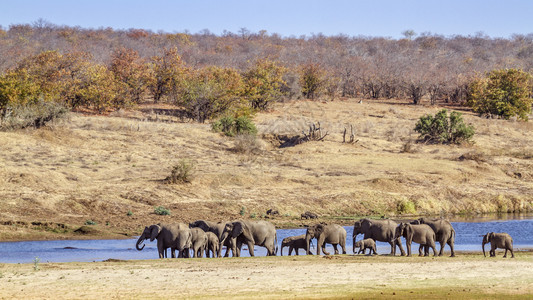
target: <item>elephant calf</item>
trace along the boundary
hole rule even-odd
[[[207,258],[212,257],[219,257],[219,239],[215,233],[211,232],[206,232],[207,238],[207,245],[205,249],[205,253]],[[210,257],[210,253],[211,251],[211,255]]]
[[[191,233],[191,247],[193,251],[193,258],[202,257],[202,253],[206,249],[208,241],[208,239],[207,234],[200,228],[196,227],[190,229]]]
[[[482,247],[484,256],[486,256],[485,251],[485,244],[490,243],[491,245],[491,249],[489,253],[491,257],[495,257],[495,250],[498,248],[505,249],[504,257],[506,259],[507,251],[511,251],[512,258],[514,258],[513,245],[513,240],[511,236],[507,233],[498,233],[490,232],[483,236]]]
[[[281,254],[282,256],[283,248],[285,247],[289,247],[289,250],[288,255],[290,256],[292,252],[293,248],[295,251],[295,255],[299,255],[298,252],[299,249],[303,249],[307,252],[307,244],[305,238],[305,234],[304,234],[297,236],[293,236],[287,237],[282,240],[281,247]],[[311,256],[312,255],[314,254],[310,252]]]
[[[374,240],[369,238],[362,240],[356,242],[353,246],[353,251],[355,255],[355,248],[359,248],[359,250],[357,254],[365,254],[366,249],[369,249],[369,255],[373,254],[377,255],[376,248],[376,244]]]

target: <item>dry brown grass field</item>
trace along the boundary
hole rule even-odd
[[[144,226],[162,221],[192,221],[196,219],[226,220],[244,217],[262,218],[268,208],[276,208],[281,214],[270,220],[279,226],[295,226],[300,224],[299,215],[306,210],[315,212],[323,218],[347,218],[366,215],[389,216],[468,214],[533,210],[533,123],[481,118],[467,111],[463,111],[465,122],[475,125],[474,144],[458,146],[417,144],[413,127],[420,116],[435,113],[443,107],[414,106],[400,100],[376,101],[350,99],[328,102],[296,101],[276,104],[269,112],[257,114],[255,119],[261,139],[254,141],[232,138],[211,131],[210,125],[181,121],[176,117],[154,113],[171,107],[144,105],[136,109],[116,112],[108,116],[71,114],[68,120],[41,129],[0,132],[0,240],[59,238],[84,235],[73,232],[90,219],[98,224],[81,229],[88,237],[138,234]],[[327,136],[323,141],[313,141],[279,149],[278,136],[299,134],[314,122],[319,122]],[[183,184],[168,184],[163,181],[182,158],[194,162],[195,170],[192,182]],[[343,130],[353,125],[356,143],[342,143]],[[154,206],[163,206],[171,210],[171,216],[154,215]]]

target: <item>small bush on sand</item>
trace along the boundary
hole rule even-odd
[[[194,163],[191,161],[186,159],[182,159],[172,168],[170,176],[166,177],[164,181],[171,184],[184,183],[188,183],[192,181],[194,173]]]
[[[461,113],[453,112],[449,115],[446,109],[443,109],[434,116],[428,115],[421,117],[417,123],[414,130],[420,134],[419,141],[426,143],[459,144],[470,141],[475,132],[473,126],[469,125],[465,125]]]
[[[170,215],[171,213],[172,212],[168,209],[162,206],[158,206],[154,208],[154,213],[158,215]]]

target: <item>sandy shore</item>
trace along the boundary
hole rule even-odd
[[[399,298],[439,298],[443,297],[466,298],[498,298],[504,296],[515,298],[529,298],[533,293],[533,253],[518,253],[515,259],[503,259],[500,252],[498,258],[485,258],[479,254],[460,254],[457,258],[443,257],[390,257],[386,256],[372,257],[347,255],[339,256],[309,256],[208,259],[176,259],[133,261],[113,261],[89,263],[39,263],[37,271],[34,264],[0,264],[0,299],[29,299],[44,298],[51,299],[176,298],[359,298],[392,297]]]

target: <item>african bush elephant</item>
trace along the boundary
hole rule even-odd
[[[448,220],[440,219],[435,219],[421,218],[410,223],[412,224],[427,224],[432,228],[436,235],[436,241],[440,242],[440,246],[439,256],[443,256],[443,251],[446,244],[450,245],[451,251],[451,257],[455,256],[454,246],[455,236],[455,230],[451,224]]]
[[[402,256],[405,256],[405,252],[399,238],[395,239],[395,232],[397,225],[399,224],[391,220],[380,220],[360,219],[354,223],[353,234],[353,243],[355,243],[357,235],[362,234],[364,235],[363,239],[372,238],[374,241],[387,242],[391,245],[391,256],[396,254],[396,244],[399,248]]]
[[[170,224],[161,223],[159,224],[155,224],[145,228],[143,232],[137,241],[136,245],[136,249],[140,251],[144,249],[144,245],[140,246],[145,240],[150,239],[150,242],[157,238],[157,246],[160,259],[166,257],[166,249],[171,247],[171,257],[175,259],[175,250],[179,251],[181,256],[184,251],[191,246],[191,231],[187,225],[182,223]]]
[[[425,224],[420,224],[400,223],[397,227],[395,231],[395,240],[399,240],[402,235],[406,240],[407,256],[411,256],[411,246],[412,242],[420,244],[419,252],[419,256],[422,256],[422,248],[426,249],[424,250],[424,256],[429,256],[429,247],[433,248],[434,256],[438,255],[437,254],[435,244],[435,240],[436,236],[434,231],[429,225]]]
[[[200,228],[206,232],[211,232],[215,234],[219,240],[220,241],[222,237],[222,233],[223,233],[226,222],[219,222],[217,223],[209,221],[203,220],[197,220],[197,221],[190,223],[189,226],[191,228],[195,227],[199,227]],[[224,244],[223,246],[226,246],[226,251],[224,257],[228,257],[229,251],[231,248],[230,244],[228,239]],[[221,257],[222,246],[218,246],[217,257]]]
[[[283,248],[285,247],[289,247],[289,250],[288,255],[290,256],[294,248],[295,254],[295,255],[299,255],[298,252],[299,249],[304,249],[307,253],[307,246],[305,238],[305,234],[304,234],[297,236],[293,236],[287,237],[282,240],[280,252],[280,253],[282,257]],[[310,251],[311,255],[314,255],[311,253]]]
[[[207,239],[207,246],[205,250],[206,257],[221,257],[219,255],[219,239],[215,233],[209,231],[207,233],[206,231]],[[210,256],[210,252],[211,252],[211,256]]]
[[[320,250],[322,247],[322,250],[325,255],[329,255],[325,248],[326,243],[332,244],[336,255],[340,253],[339,252],[336,245],[340,245],[342,249],[342,253],[346,255],[346,246],[345,248],[347,234],[345,229],[339,225],[335,224],[316,224],[308,227],[306,233],[305,238],[307,250],[306,254],[310,256],[310,243],[313,238],[317,238],[317,255],[320,255]]]
[[[374,240],[369,238],[369,239],[360,240],[353,244],[353,251],[355,255],[355,248],[359,248],[359,250],[357,254],[365,254],[366,249],[369,249],[369,255],[373,254],[377,255],[376,249],[376,245]]]
[[[224,244],[229,238],[232,251],[234,257],[240,256],[240,249],[244,243],[248,245],[250,256],[254,256],[254,245],[265,247],[267,250],[267,255],[270,256],[276,255],[277,251],[277,235],[275,227],[272,223],[265,221],[249,221],[237,220],[237,221],[226,223],[220,241],[220,245]]]
[[[513,259],[514,258],[513,245],[513,240],[511,236],[507,233],[498,233],[490,232],[483,236],[482,247],[484,256],[486,256],[485,251],[485,244],[489,243],[491,244],[490,257],[496,257],[495,250],[498,248],[505,249],[504,258],[506,258],[507,253],[508,249],[511,253]]]
[[[191,231],[191,248],[193,251],[193,257],[195,258],[202,257],[202,254],[205,250],[207,246],[208,242],[208,238],[206,233],[200,228],[195,227],[190,229]]]

